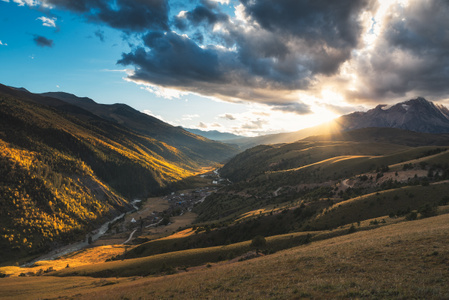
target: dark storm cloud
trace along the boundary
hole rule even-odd
[[[142,43],[123,55],[118,64],[134,67],[134,73],[128,78],[137,82],[166,87],[217,97],[231,101],[248,100],[272,105],[274,110],[291,111],[301,114],[310,112],[310,108],[301,104],[292,105],[296,100],[291,92],[301,90],[319,91],[327,80],[341,78],[349,83],[349,79],[341,77],[342,64],[356,79],[356,88],[335,84],[337,91],[347,88],[345,92],[348,100],[363,101],[407,96],[412,93],[437,97],[448,93],[449,63],[449,17],[449,1],[411,0],[407,6],[396,3],[389,7],[386,20],[378,20],[384,27],[372,48],[364,48],[361,38],[366,32],[367,17],[362,14],[368,11],[374,14],[379,4],[374,0],[313,0],[240,0],[239,12],[234,16],[227,13],[217,2],[208,0],[196,0],[191,2],[193,9],[176,15],[176,10],[169,19],[170,8],[168,0],[44,0],[44,4],[49,4],[78,13],[91,22],[99,22],[135,35]],[[176,9],[174,2],[170,2],[172,10]],[[96,31],[96,36],[102,39],[103,35]],[[42,46],[52,46],[45,42],[38,44]],[[282,107],[274,104],[285,103]]]
[[[394,6],[388,14],[386,27],[370,55],[363,55],[358,58],[355,65],[361,81],[361,86],[358,91],[348,95],[364,100],[390,98],[396,98],[418,94],[438,99],[449,92],[449,35],[448,31],[449,25],[449,1],[411,1],[408,7]]]
[[[209,9],[217,9],[218,7],[218,2],[209,0],[201,0],[200,2],[201,4]]]
[[[230,101],[250,100],[272,106],[273,110],[289,111],[301,114],[310,113],[310,107],[297,102],[299,89],[320,97],[322,89],[331,86],[338,93],[345,93],[347,101],[361,102],[389,100],[406,96],[424,95],[434,99],[449,94],[449,1],[429,0],[410,0],[407,5],[386,1],[380,4],[375,0],[241,0],[234,15],[229,13],[223,6],[212,0],[190,0],[186,6],[183,1],[153,0],[41,0],[46,4],[77,13],[90,22],[102,23],[123,31],[126,37],[132,36],[137,45],[131,45],[131,50],[123,55],[117,64],[134,67],[134,73],[128,78],[139,83],[166,87],[216,97]],[[377,20],[376,9],[382,5],[388,5],[385,19]],[[35,41],[38,45],[52,47],[53,41],[36,36]],[[370,19],[375,23],[372,28],[380,28],[377,36],[368,34]],[[330,105],[327,109],[343,112],[351,108]],[[102,41],[103,33],[99,31],[94,34]],[[179,13],[180,6],[191,10]]]
[[[168,14],[169,8],[167,0],[78,0],[74,1],[70,0],[43,0],[44,4],[55,6],[61,9],[66,9],[84,16],[90,21],[105,23],[114,28],[125,30],[142,32],[148,29],[168,29]]]
[[[134,65],[135,71],[128,78],[139,83],[145,83],[178,89],[221,98],[233,101],[249,100],[257,102],[270,103],[277,101],[284,101],[282,93],[278,92],[288,84],[293,88],[306,85],[307,78],[302,80],[293,66],[287,61],[274,65],[273,60],[264,58],[260,60],[249,57],[243,58],[241,53],[214,46],[200,47],[191,39],[173,32],[164,32],[156,31],[149,33],[143,37],[144,47],[138,47],[131,52],[122,54],[122,59],[117,62],[124,66]]]
[[[167,86],[186,86],[195,84],[198,81],[220,81],[222,75],[218,69],[218,58],[215,51],[201,48],[193,41],[188,38],[179,35],[173,32],[164,32],[155,31],[145,35],[143,39],[145,46],[152,50],[148,52],[145,48],[141,47],[130,53],[122,55],[122,59],[118,61],[119,64],[126,65],[133,65],[137,68],[131,79],[146,81],[160,85]]]
[[[94,32],[94,35],[99,38],[102,43],[103,41],[104,43],[105,39],[104,31],[100,30],[98,30]]]
[[[307,90],[319,75],[331,76],[337,73],[341,65],[351,57],[351,52],[358,46],[362,28],[359,17],[361,13],[372,8],[372,0],[342,0],[338,1],[328,0],[303,1],[291,0],[240,0],[243,20],[222,11],[218,2],[209,0],[196,0],[192,9],[169,19],[169,0],[42,0],[43,4],[71,11],[80,15],[90,22],[104,23],[141,39],[141,44],[133,47],[129,53],[123,53],[118,63],[125,66],[134,66],[136,72],[128,78],[137,82],[173,88],[223,98],[233,101],[247,100],[266,103],[282,102],[291,103],[292,98],[288,91]],[[105,35],[98,31],[94,34],[103,41]],[[300,113],[304,108],[290,107]],[[179,2],[170,2],[173,10]]]
[[[125,54],[118,63],[124,65],[133,65],[136,73],[129,78],[135,81],[192,91],[206,95],[268,103],[279,102],[292,102],[279,95],[283,90],[289,91],[307,88],[318,74],[330,75],[336,73],[342,63],[348,60],[352,51],[357,45],[362,28],[359,22],[359,14],[369,7],[369,1],[286,1],[250,1],[242,0],[248,18],[244,23],[240,20],[233,20],[221,11],[216,3],[205,1],[190,11],[179,14],[171,23],[180,30],[187,32],[191,39],[169,31],[165,33],[157,31],[150,33],[143,38],[145,47],[135,48],[132,52]],[[206,40],[223,46],[198,46]],[[304,107],[289,106],[294,111],[300,113],[307,111]],[[262,91],[277,90],[277,94]],[[219,25],[217,30],[213,30],[215,25]]]
[[[34,39],[33,39],[36,44],[37,45],[41,47],[53,47],[53,40],[49,39],[45,38],[47,37],[36,35],[34,35]]]
[[[313,42],[324,43],[333,47],[344,47],[348,46],[352,47],[356,46],[360,35],[361,27],[358,21],[360,10],[370,4],[368,0],[355,1],[353,0],[341,0],[337,1],[321,0],[297,1],[299,0],[241,0],[249,16],[253,17],[262,27],[270,31],[276,31],[284,35],[287,33]]]
[[[323,0],[305,1],[289,0],[241,0],[248,15],[258,22],[264,29],[284,37],[289,41],[299,39],[304,42],[294,49],[307,54],[307,60],[302,64],[313,73],[317,73],[330,75],[336,72],[341,64],[350,57],[352,51],[358,44],[362,28],[359,19],[361,12],[372,4],[367,0],[358,1],[348,0],[333,1]]]
[[[200,32],[198,31],[193,34],[192,39],[199,44],[202,44],[204,41],[204,35]]]
[[[272,106],[272,110],[279,111],[288,112],[297,114],[302,115],[312,113],[310,106],[309,106],[303,103],[293,102],[289,103],[285,103],[281,104],[275,103],[271,104]]]
[[[200,5],[196,7],[191,11],[187,12],[181,17],[176,17],[174,23],[177,28],[184,30],[190,26],[197,26],[201,24],[201,23],[205,23],[205,25],[213,25],[219,22],[226,22],[229,20],[229,16],[220,12],[214,12],[213,9],[217,7],[210,6],[208,7]]]

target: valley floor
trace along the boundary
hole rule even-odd
[[[34,277],[13,277],[0,279],[1,299],[69,298],[74,299],[217,299],[237,298],[250,299],[268,298],[279,299],[312,298],[316,299],[333,298],[442,299],[449,299],[449,213],[439,216],[394,224],[367,231],[362,231],[312,243],[242,262],[210,264],[204,267],[173,275],[154,277],[105,278],[44,276]]]

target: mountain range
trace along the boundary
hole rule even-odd
[[[435,104],[421,97],[413,99],[390,106],[384,105],[379,105],[375,108],[364,112],[355,112],[338,118],[335,122],[345,131],[362,128],[375,127],[383,127],[404,129],[417,132],[432,133],[449,133],[449,110],[442,105]]]
[[[199,135],[207,138],[213,140],[226,142],[226,141],[240,138],[244,138],[244,136],[241,136],[230,133],[217,131],[217,130],[204,131],[204,130],[188,128],[184,128],[186,130],[197,135]]]
[[[307,137],[328,134],[332,134],[357,129],[373,127],[395,128],[426,133],[449,133],[449,111],[445,106],[436,104],[421,97],[402,102],[391,106],[385,105],[379,105],[365,112],[354,112],[340,117],[327,123],[293,132],[267,135],[256,137],[232,139],[225,142],[238,145],[243,149],[247,149],[260,144],[267,144],[290,143]]]
[[[105,105],[88,98],[61,92],[38,94],[31,93],[25,89],[0,85],[0,161],[0,204],[4,209],[0,211],[0,251],[4,258],[38,253],[55,246],[84,236],[86,232],[102,222],[128,209],[130,199],[158,194],[164,187],[196,174],[203,169],[231,159],[222,169],[222,175],[238,183],[229,189],[235,195],[240,194],[242,184],[274,193],[281,184],[288,185],[293,180],[302,180],[308,184],[317,180],[336,180],[361,171],[372,171],[373,166],[381,168],[383,163],[397,163],[401,161],[401,151],[410,151],[410,157],[437,150],[421,149],[417,155],[415,147],[434,146],[447,146],[449,128],[448,109],[421,98],[414,99],[388,107],[381,105],[369,111],[349,114],[325,124],[295,132],[252,138],[228,139],[235,136],[212,132],[210,137],[226,140],[227,144],[211,140],[142,113],[124,104]],[[251,207],[250,201],[239,196],[224,205],[220,195],[198,206],[199,220],[209,220],[211,216],[223,214],[217,207],[230,207],[232,212],[240,206]],[[241,150],[234,147],[234,143],[245,149],[254,145],[280,143],[285,145],[257,146],[236,156]],[[329,164],[331,160],[347,154],[354,158]],[[353,167],[351,173],[346,169],[349,161]],[[233,201],[243,201],[236,206]],[[383,158],[374,159],[377,154]]]

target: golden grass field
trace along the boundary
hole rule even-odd
[[[3,299],[31,299],[60,297],[74,299],[225,299],[233,298],[250,299],[270,298],[277,299],[369,298],[374,299],[449,299],[449,214],[430,218],[393,224],[368,231],[363,231],[315,242],[254,259],[240,262],[211,264],[207,267],[167,276],[115,278],[102,279],[86,277],[55,277],[51,276],[6,278],[0,279],[0,290]]]
[[[70,268],[104,262],[110,258],[122,254],[128,246],[120,245],[108,245],[84,249],[64,256],[56,260],[42,261],[37,262],[31,267],[24,268],[16,266],[10,266],[0,267],[0,272],[15,277],[19,276],[19,274],[24,273],[32,272],[36,274],[40,270],[44,271],[51,267],[55,270],[60,270],[66,268],[68,264]]]
[[[148,229],[148,231],[145,231],[142,237],[144,237],[152,239],[156,239],[161,238],[175,231],[180,227],[184,227],[189,225],[192,224],[196,217],[196,214],[192,212],[187,212],[180,216],[171,217],[171,222],[170,224],[166,226],[154,227]]]

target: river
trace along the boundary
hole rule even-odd
[[[71,244],[58,248],[37,258],[32,261],[25,264],[21,265],[21,267],[28,267],[39,261],[48,260],[54,260],[64,255],[81,250],[89,245],[86,238],[84,241]],[[139,209],[136,204],[142,201],[140,200],[136,199],[129,203],[133,206],[134,210],[129,211],[118,216],[112,220],[105,223],[100,227],[89,234],[92,238],[92,242],[96,241],[108,231],[109,225],[111,223],[113,223],[122,218],[127,214],[131,213]]]

